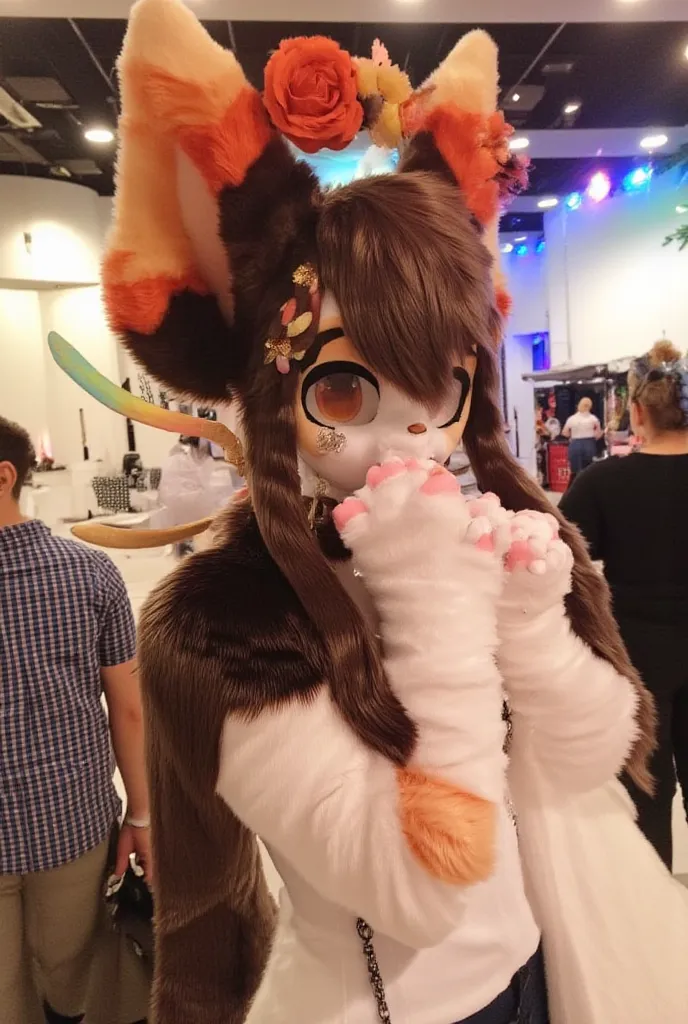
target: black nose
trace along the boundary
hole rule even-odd
[[[409,433],[419,435],[427,432],[427,428],[425,424],[421,423],[415,423],[410,425],[409,425],[407,429]]]

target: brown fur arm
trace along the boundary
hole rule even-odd
[[[262,707],[308,689],[322,674],[322,664],[313,669],[307,655],[319,649],[294,595],[251,531],[241,527],[234,541],[186,560],[153,594],[142,611],[140,631],[140,661],[146,721],[156,875],[156,959],[154,1002],[155,1024],[241,1024],[261,978],[270,947],[275,911],[264,879],[257,839],[215,794],[220,733],[228,712],[237,708],[256,714]]]
[[[150,728],[149,763],[152,799],[152,820],[156,867],[156,953],[152,1019],[158,1024],[241,1024],[259,984],[271,945],[275,911],[263,874],[257,841],[219,801],[195,797],[187,792],[171,761],[163,755],[156,730]],[[150,702],[146,702],[149,722],[157,716]]]

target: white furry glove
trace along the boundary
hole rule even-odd
[[[509,528],[472,513],[454,476],[433,462],[395,460],[369,471],[366,487],[335,510],[336,522],[380,614],[386,670],[393,688],[420,729],[415,762],[436,771],[456,785],[495,802],[501,800],[504,788],[503,767],[502,681],[494,660],[497,643],[496,607],[503,585],[502,555],[510,538]]]
[[[525,511],[510,518],[512,540],[505,559],[506,583],[498,607],[499,663],[513,716],[514,728],[513,759],[535,757],[544,768],[551,784],[560,789],[581,790],[593,788],[614,777],[623,765],[635,735],[635,693],[629,681],[619,675],[609,663],[600,659],[573,631],[563,602],[571,587],[573,556],[567,545],[560,541],[557,520],[549,514]]]

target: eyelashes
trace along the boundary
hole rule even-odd
[[[306,375],[302,385],[301,398],[303,408],[308,419],[319,426],[334,428],[341,426],[361,426],[372,422],[378,411],[380,400],[380,388],[377,379],[366,367],[351,361],[333,361],[318,365]]]
[[[462,367],[455,367],[453,371],[453,375],[455,383],[452,389],[451,396],[443,406],[443,410],[446,410],[450,417],[440,425],[439,429],[445,429],[457,422],[461,419],[470,392],[471,384],[470,374]]]
[[[361,426],[371,423],[377,415],[380,403],[380,383],[368,368],[354,361],[336,360],[315,366],[304,377],[301,390],[301,403],[306,416],[315,425],[332,429],[344,426]],[[438,413],[432,418],[442,420],[437,429],[446,429],[461,419],[471,388],[470,374],[462,367],[455,367],[453,371],[454,382]]]

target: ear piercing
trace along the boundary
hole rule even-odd
[[[318,432],[316,439],[316,447],[319,454],[340,454],[346,446],[347,442],[347,438],[342,434],[330,428],[321,427]]]

